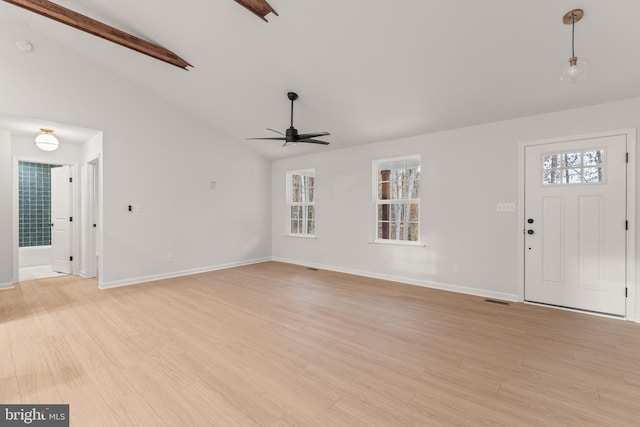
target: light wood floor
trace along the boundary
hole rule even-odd
[[[15,289],[0,291],[0,403],[69,403],[73,426],[273,426],[526,425],[609,426],[640,425],[640,324],[520,304],[505,306],[488,303],[479,298],[273,262],[100,292],[95,281],[68,276],[18,284]]]

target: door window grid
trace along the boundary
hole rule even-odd
[[[376,176],[376,241],[419,242],[419,215],[420,195],[419,191],[420,175],[420,159],[417,155],[409,158],[386,160],[381,160],[374,163]]]
[[[542,181],[543,185],[586,184],[599,183],[603,182],[605,177],[604,158],[604,149],[592,149],[587,151],[549,154],[543,154],[542,165]]]
[[[287,193],[287,235],[300,236],[311,237],[315,236],[315,170],[305,170],[303,171],[295,171],[287,173],[287,184],[288,188]]]

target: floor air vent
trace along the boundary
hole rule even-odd
[[[313,271],[318,271],[318,270],[317,268],[309,267],[306,269]]]
[[[508,306],[510,305],[509,302],[499,300],[491,299],[485,299],[485,302],[502,305]]]

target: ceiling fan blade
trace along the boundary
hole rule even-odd
[[[305,143],[312,143],[317,144],[328,145],[331,143],[314,139],[307,138],[305,139],[301,139],[296,142]]]
[[[299,137],[300,140],[305,139],[313,138],[321,136],[328,136],[331,134],[328,132],[315,132],[317,133],[300,134]]]
[[[248,140],[286,140],[286,138],[284,137],[257,137],[253,138],[245,138]]]
[[[285,134],[276,130],[269,128],[265,128],[268,130],[281,135],[284,136],[285,136]]]

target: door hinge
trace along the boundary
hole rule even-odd
[[[69,177],[69,183],[72,183],[73,182],[73,178],[71,177]]]
[[[97,226],[97,224],[93,224],[93,228],[96,228]]]
[[[629,222],[627,219],[625,222],[625,230],[628,230],[629,228]]]
[[[625,298],[629,297],[628,296],[628,288],[625,288]]]
[[[69,261],[73,261],[73,256],[70,256],[69,259]]]
[[[73,222],[73,217],[70,217],[69,220],[71,222]]]

